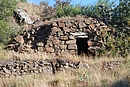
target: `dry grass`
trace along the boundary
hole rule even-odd
[[[0,87],[129,87],[130,79],[130,72],[129,74],[130,68],[130,56],[127,58],[109,58],[105,57],[92,59],[85,56],[73,56],[69,54],[67,56],[69,58],[72,60],[77,61],[88,62],[91,66],[91,68],[90,69],[86,69],[84,68],[73,71],[67,71],[59,72],[54,75],[47,74],[29,75],[14,77],[13,76],[9,78],[0,78]],[[1,49],[3,48],[0,48],[0,53],[1,51],[0,57],[1,61],[3,59],[8,59],[18,56],[16,57],[20,57],[22,59],[40,59],[53,58],[45,53],[27,54],[28,53],[22,54],[21,54],[11,51],[6,51]],[[114,60],[127,61],[127,63],[120,66],[122,67],[118,68],[113,69],[115,70],[109,71],[105,71],[101,70],[101,65],[103,61],[111,61],[109,60]]]

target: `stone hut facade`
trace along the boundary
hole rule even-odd
[[[10,45],[11,49],[17,49],[17,51],[29,51],[33,49],[33,50],[41,52],[46,52],[49,54],[55,55],[59,55],[65,52],[67,52],[73,54],[73,55],[78,54],[84,53],[88,55],[90,54],[94,54],[96,49],[100,49],[101,47],[105,47],[106,38],[104,35],[110,30],[102,21],[98,21],[98,20],[94,18],[88,17],[76,16],[78,17],[70,17],[62,18],[54,20],[51,20],[42,24],[42,25],[30,30],[31,31],[27,31],[22,35],[18,36],[21,37],[22,38],[18,38],[16,37],[15,41],[13,41],[13,46],[11,42]],[[20,45],[17,46],[15,45],[19,43]]]

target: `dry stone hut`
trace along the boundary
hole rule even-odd
[[[68,52],[74,55],[83,53],[88,54],[86,55],[93,54],[94,56],[96,48],[97,49],[100,49],[101,47],[105,47],[106,37],[104,36],[109,30],[109,29],[102,21],[98,21],[98,20],[94,18],[88,17],[76,16],[78,17],[70,17],[62,18],[54,20],[50,20],[50,21],[44,23],[40,26],[24,33],[22,36],[24,40],[24,45],[21,45],[17,46],[17,50],[23,51],[27,50],[28,52],[30,49],[34,49],[35,51],[46,52],[50,54],[57,55],[59,55],[65,52]],[[12,47],[16,48],[14,43],[14,46]],[[18,44],[18,39],[17,42]],[[20,48],[22,49],[19,49]]]

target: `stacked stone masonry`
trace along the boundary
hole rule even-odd
[[[69,60],[65,59],[67,60],[63,59],[65,60],[58,58],[56,58],[54,59],[37,60],[33,60],[27,59],[22,60],[18,59],[4,60],[2,61],[1,59],[0,64],[0,77],[6,77],[15,76],[19,76],[31,74],[41,74],[39,73],[48,74],[55,74],[57,72],[65,70],[75,70],[79,68],[86,67],[84,68],[89,68],[89,65],[87,63],[73,62]]]
[[[14,59],[8,60],[1,60],[0,63],[0,78],[3,77],[19,76],[26,75],[35,74],[33,75],[40,74],[54,74],[58,72],[66,71],[70,70],[68,71],[73,71],[79,69],[85,68],[86,69],[91,69],[93,68],[97,70],[97,69],[106,70],[104,71],[113,70],[117,68],[120,68],[122,64],[126,64],[128,62],[124,61],[107,61],[109,62],[104,61],[101,65],[99,64],[95,66],[96,65],[89,64],[86,62],[74,61],[66,59],[57,58],[49,59],[39,60],[35,60],[27,59],[21,60],[18,58]]]
[[[100,49],[101,47],[105,47],[106,39],[106,37],[104,37],[105,34],[111,30],[101,21],[95,18],[79,16],[76,17],[69,17],[52,20],[51,20],[47,22],[43,23],[43,25],[37,27],[32,29],[29,31],[25,31],[23,35],[17,36],[8,46],[8,48],[21,52],[31,52],[31,50],[34,50],[35,52],[39,51],[42,52],[46,52],[50,54],[59,55],[65,52],[68,52],[74,55],[78,53],[78,48],[76,42],[77,40],[75,35],[71,34],[72,33],[85,33],[85,36],[88,36],[87,41],[88,48],[85,49],[89,50],[86,52],[89,54],[94,54],[94,53],[96,49]]]

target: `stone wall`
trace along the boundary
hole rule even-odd
[[[33,75],[42,74],[54,74],[58,72],[67,71],[75,71],[75,70],[84,68],[87,69],[106,70],[104,71],[114,70],[118,68],[119,69],[122,65],[128,63],[125,61],[121,61],[115,60],[105,61],[101,63],[97,64],[89,64],[86,62],[77,61],[73,61],[68,59],[57,58],[41,60],[35,60],[27,59],[21,60],[18,58],[14,59],[8,60],[0,60],[0,78],[3,77],[19,76],[26,75],[35,74]]]
[[[19,76],[31,74],[39,74],[41,73],[46,74],[44,73],[49,74],[54,74],[58,71],[69,70],[76,70],[76,69],[84,67],[85,68],[89,68],[89,65],[86,63],[76,62],[70,61],[72,60],[64,59],[64,60],[60,58],[51,59],[39,60],[31,60],[29,59],[21,60],[17,58],[18,59],[5,60],[1,60],[0,63],[0,77],[4,77]]]
[[[77,36],[85,37],[86,38],[87,36],[87,48],[84,49],[87,49],[87,54],[95,54],[95,50],[98,49],[102,48],[100,47],[105,47],[106,37],[104,37],[106,33],[110,30],[102,21],[98,20],[95,18],[78,16],[76,17],[70,17],[62,18],[54,20],[51,20],[42,24],[42,25],[35,28],[29,31],[25,31],[23,35],[20,35],[15,38],[14,39],[8,46],[8,48],[21,52],[26,52],[24,51],[31,52],[32,48],[35,51],[46,52],[53,55],[59,55],[65,52],[68,52],[74,55],[78,53],[77,40]]]

